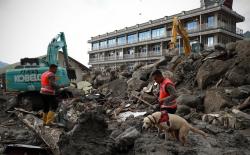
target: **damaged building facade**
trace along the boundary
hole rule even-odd
[[[229,42],[232,42],[243,39],[243,30],[236,27],[236,24],[245,20],[243,16],[232,10],[233,0],[201,0],[201,5],[199,8],[188,11],[182,11],[181,13],[170,16],[165,16],[165,17],[129,27],[93,37],[87,42],[91,44],[91,51],[88,51],[89,57],[89,63],[93,68],[103,70],[107,67],[114,69],[122,65],[127,65],[129,69],[133,69],[133,65],[137,62],[143,62],[147,64],[151,64],[160,59],[162,55],[167,52],[168,44],[171,39],[172,21],[174,16],[177,16],[181,21],[189,34],[190,44],[199,42],[203,44],[205,49],[219,43],[225,44]],[[183,53],[183,46],[182,37],[177,37],[177,46],[179,49],[179,53]]]

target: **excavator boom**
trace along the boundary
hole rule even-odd
[[[183,44],[185,56],[188,56],[190,54],[191,50],[190,42],[189,39],[188,34],[184,27],[182,25],[180,21],[177,17],[174,17],[173,21],[172,32],[172,36],[170,45],[170,49],[174,49],[176,46],[177,32],[183,39]]]

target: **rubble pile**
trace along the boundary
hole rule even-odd
[[[129,71],[126,66],[121,66],[120,70],[113,71],[107,67],[104,72],[98,71],[93,71],[85,79],[86,81],[78,84],[78,90],[75,88],[73,97],[60,102],[57,114],[57,121],[60,125],[56,131],[52,126],[50,129],[55,136],[49,139],[46,135],[51,135],[46,128],[44,129],[39,128],[39,123],[31,123],[31,125],[38,136],[40,136],[46,144],[54,147],[50,148],[54,154],[60,153],[64,155],[71,154],[117,154],[130,155],[134,154],[138,155],[143,154],[175,154],[192,155],[203,154],[207,155],[214,154],[230,155],[235,154],[250,154],[248,147],[250,143],[250,63],[250,41],[239,41],[225,45],[216,45],[213,49],[208,49],[199,53],[193,53],[188,57],[172,55],[167,55],[160,60],[153,64],[146,65],[140,63],[135,65],[133,71]],[[169,137],[165,142],[163,135],[157,136],[156,128],[150,131],[142,131],[142,122],[143,118],[154,111],[157,104],[157,94],[160,87],[155,84],[150,75],[154,69],[160,69],[166,77],[170,78],[176,84],[178,109],[176,113],[184,118],[194,126],[209,134],[206,140],[199,135],[191,133],[187,136],[188,142],[187,146],[182,146],[180,142],[174,140]],[[19,118],[28,118],[25,115]]]
[[[78,122],[71,131],[66,134],[62,134],[58,143],[59,147],[61,153],[67,155],[91,154],[111,154],[112,142],[109,138],[108,126],[104,119],[105,117],[102,111],[88,111],[90,112],[82,113],[79,117]]]
[[[46,148],[46,145],[39,136],[38,136],[24,124],[16,117],[14,112],[9,108],[16,104],[14,102],[15,97],[13,96],[0,95],[0,154],[4,153],[5,148],[10,147],[10,145],[11,144],[23,144],[28,146],[32,145],[39,146]],[[47,152],[46,154],[48,155],[51,153]],[[16,146],[11,146],[12,147],[14,148]]]

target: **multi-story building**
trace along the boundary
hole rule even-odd
[[[238,40],[243,39],[243,30],[236,27],[236,24],[244,21],[245,17],[232,10],[232,6],[233,0],[201,0],[201,7],[199,8],[188,11],[184,11],[178,14],[173,15],[154,20],[151,20],[145,23],[135,25],[131,27],[125,27],[125,28],[91,38],[88,42],[91,43],[92,47],[91,51],[88,51],[89,57],[89,63],[93,68],[97,68],[101,70],[108,66],[114,69],[122,64],[126,64],[131,68],[135,62],[144,62],[148,64],[152,63],[159,59],[167,50],[167,46],[171,39],[172,20],[175,15],[179,18],[189,34],[190,43],[199,42],[203,44],[204,48],[208,48],[218,43],[226,44],[226,43]],[[177,46],[179,49],[179,53],[182,53],[183,48],[182,37],[177,37]]]

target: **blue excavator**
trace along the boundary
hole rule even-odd
[[[56,76],[56,81],[58,84],[66,87],[70,85],[70,80],[76,79],[76,75],[75,70],[70,68],[68,57],[67,46],[64,33],[60,32],[57,36],[53,38],[51,42],[49,43],[46,56],[41,58],[25,58],[21,59],[20,65],[12,69],[7,70],[5,74],[5,83],[7,92],[17,92],[17,99],[18,103],[22,103],[24,100],[28,100],[32,102],[32,110],[38,110],[42,106],[41,101],[41,97],[39,92],[41,87],[41,74],[48,70],[50,64],[54,64],[58,65]],[[60,50],[62,50],[64,58],[65,66],[67,67],[60,66],[58,60]],[[72,96],[72,92],[61,91],[57,96]]]

